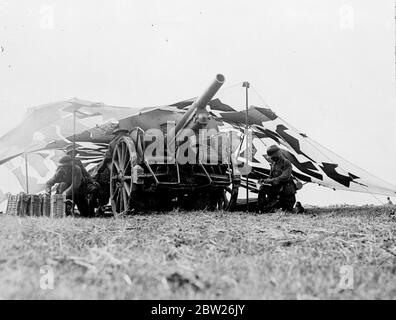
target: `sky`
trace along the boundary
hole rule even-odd
[[[75,97],[123,107],[138,107],[162,105],[197,96],[219,72],[226,76],[226,87],[247,80],[278,115],[309,136],[360,167],[396,186],[395,6],[393,0],[332,0],[200,1],[178,0],[156,1],[92,0],[76,1],[0,0],[0,134],[5,133],[19,122],[28,107]],[[315,186],[305,186],[297,195],[302,202],[320,205],[342,203],[361,204],[382,202],[385,197],[330,190]]]

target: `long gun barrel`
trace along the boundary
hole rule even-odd
[[[223,84],[225,80],[225,78],[222,74],[218,74],[214,80],[205,92],[198,97],[192,104],[183,116],[177,123],[173,130],[172,129],[167,137],[172,137],[169,142],[168,147],[168,154],[174,154],[176,145],[175,144],[178,138],[178,136],[183,129],[189,128],[193,130],[193,132],[197,133],[200,127],[206,125],[208,117],[208,113],[206,109],[206,106],[214,96]],[[191,135],[192,133],[188,134]]]
[[[192,104],[187,111],[176,125],[175,130],[176,135],[183,129],[189,126],[189,125],[195,117],[196,122],[193,126],[193,131],[197,125],[200,126],[207,124],[208,113],[206,109],[206,106],[214,96],[223,84],[226,78],[221,74],[217,74],[216,77],[207,90],[202,93]]]

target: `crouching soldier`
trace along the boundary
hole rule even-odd
[[[113,159],[105,157],[102,162],[93,178],[98,183],[100,187],[99,189],[98,196],[99,212],[103,213],[103,207],[108,204],[110,197],[110,167],[112,160]]]
[[[295,195],[296,189],[292,176],[292,166],[289,160],[284,157],[279,147],[274,144],[267,149],[267,154],[270,160],[271,166],[270,174],[268,178],[260,181],[260,186],[258,198],[258,206],[257,210],[260,212],[266,212],[280,208],[285,211],[292,212],[296,199]]]
[[[72,158],[74,153],[75,161],[75,165],[79,167],[81,171],[82,177],[82,182],[81,187],[79,191],[84,194],[84,196],[88,202],[89,206],[95,207],[99,206],[98,200],[100,192],[100,185],[97,183],[86,169],[82,162],[78,157],[78,151],[72,146],[74,145],[70,145],[65,149],[66,154]]]
[[[79,166],[75,164],[73,169],[73,165],[71,156],[66,155],[60,159],[58,167],[55,174],[51,179],[47,181],[46,186],[46,192],[51,194],[51,189],[57,182],[56,194],[64,194],[67,200],[72,200],[73,191],[74,189],[74,197],[75,203],[82,216],[89,216],[93,215],[93,208],[89,205],[88,201],[84,192],[85,187],[82,172]],[[74,175],[72,179],[72,173],[74,170]]]
[[[86,183],[90,185],[95,185],[95,182],[81,161],[77,156],[77,150],[75,150],[73,146],[74,145],[69,145],[66,149],[65,151],[66,155],[70,156],[72,159],[74,153],[75,161],[75,165],[77,165],[81,170],[82,176]],[[92,188],[94,187],[89,187]]]

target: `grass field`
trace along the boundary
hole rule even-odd
[[[13,299],[227,299],[396,299],[396,218],[392,208],[378,207],[312,209],[305,215],[293,215],[280,212],[267,215],[258,215],[241,212],[228,213],[218,212],[176,212],[161,214],[131,216],[125,218],[87,219],[75,218],[55,219],[27,217],[23,218],[0,215],[0,298]],[[344,271],[342,265],[353,271],[353,288],[346,288],[339,285]],[[53,289],[39,288],[49,274],[43,267],[52,270],[54,278]]]

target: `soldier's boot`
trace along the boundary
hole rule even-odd
[[[256,209],[256,213],[267,213],[270,208],[270,203],[271,205],[272,200],[271,196],[267,192],[271,190],[270,189],[263,187],[261,188],[260,189],[258,195],[258,200]]]
[[[296,202],[296,198],[295,195],[292,195],[285,197],[281,199],[280,204],[281,209],[284,211],[292,213],[294,212],[294,206]]]

